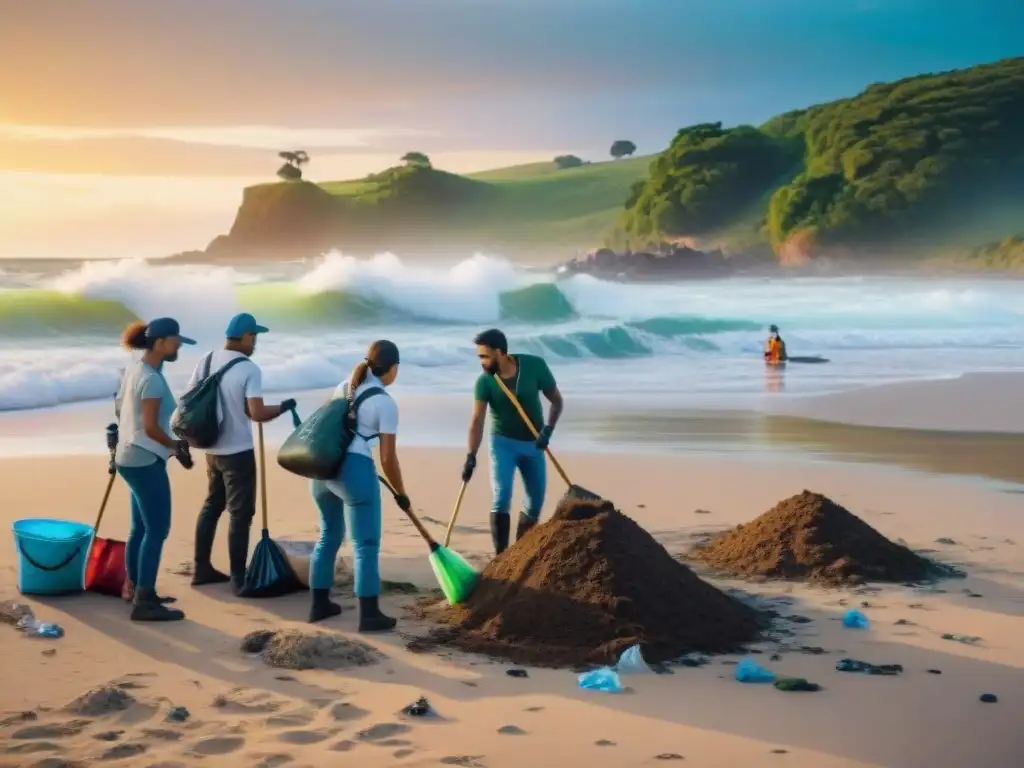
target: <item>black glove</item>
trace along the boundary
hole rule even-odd
[[[467,484],[472,478],[477,463],[475,454],[468,453],[465,460],[462,472],[462,481]]]
[[[118,443],[119,435],[118,424],[110,424],[106,429],[106,443],[108,450],[112,453],[116,450]]]
[[[288,398],[280,403],[280,410],[282,414],[290,411],[294,411],[297,406],[296,400],[292,398]]]
[[[402,511],[407,512],[411,511],[411,504],[410,500],[406,495],[402,494],[396,494],[394,498],[396,503]]]
[[[183,440],[177,440],[173,452],[180,464],[186,469],[191,469],[194,464],[188,443]]]
[[[540,432],[535,444],[538,449],[542,451],[548,447],[553,431],[553,427],[547,424]]]

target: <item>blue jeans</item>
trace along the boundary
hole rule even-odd
[[[544,452],[538,449],[533,441],[524,441],[512,439],[498,434],[492,434],[490,443],[491,465],[491,479],[493,496],[492,513],[508,516],[512,498],[515,470],[519,470],[525,488],[526,504],[523,513],[534,521],[538,520],[543,506],[546,487],[546,458]]]
[[[169,533],[171,518],[171,491],[165,460],[158,459],[151,464],[139,467],[118,467],[118,472],[129,487],[131,503],[131,526],[126,548],[126,564],[127,578],[137,587],[154,589],[159,567],[164,543]]]
[[[325,481],[314,480],[311,485],[312,494],[319,511],[322,531],[313,551],[310,567],[310,589],[330,589],[334,581],[336,557],[346,534],[346,521],[353,543],[354,589],[356,597],[377,597],[380,589],[379,559],[382,519],[380,487],[374,462],[371,458],[358,454],[348,454],[345,458],[338,479]]]

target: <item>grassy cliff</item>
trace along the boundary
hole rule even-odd
[[[781,115],[761,126],[724,129],[717,123],[682,129],[642,183],[634,188],[619,223],[618,238],[636,245],[682,237],[746,236],[769,243],[780,253],[794,250],[805,256],[823,252],[896,251],[956,243],[968,232],[972,238],[1006,234],[1009,216],[994,216],[993,210],[1024,212],[1024,57],[971,68],[874,85],[854,97]]]
[[[305,181],[272,183],[247,188],[230,234],[213,243],[214,251],[293,251],[297,253],[328,247],[377,248],[462,246],[483,249],[556,249],[562,256],[575,250],[598,247],[613,228],[631,185],[646,174],[650,156],[558,169],[554,162],[529,164],[464,176],[426,167],[398,166],[360,180],[315,184]]]
[[[322,183],[284,182],[247,188],[232,231],[211,244],[211,251],[308,255],[332,247],[354,249],[462,247],[538,256],[545,251],[563,258],[604,244],[644,248],[666,241],[693,240],[699,247],[718,246],[735,251],[777,253],[783,261],[798,261],[821,254],[851,256],[972,254],[968,261],[977,265],[1015,262],[1016,246],[997,243],[1020,230],[1024,211],[1024,57],[965,69],[870,86],[857,96],[780,115],[759,127],[705,123],[681,129],[663,154],[560,169],[551,161],[462,176],[416,165],[396,167],[360,180]]]

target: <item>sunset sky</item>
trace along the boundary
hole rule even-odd
[[[409,149],[425,151],[442,167],[463,171],[546,158],[564,150],[599,159],[616,137],[633,139],[642,153],[658,151],[682,125],[705,120],[758,123],[779,112],[855,93],[869,83],[1024,54],[1024,4],[1018,0],[857,0],[840,3],[805,0],[157,0],[0,0],[0,194],[27,188],[19,203],[0,214],[0,256],[12,256],[37,236],[39,220],[64,221],[63,232],[102,233],[144,207],[158,227],[163,212],[209,228],[237,205],[239,183],[273,177],[276,149],[303,148],[314,157],[307,174],[314,179],[356,177],[385,166]],[[137,193],[155,177],[180,177],[166,186],[166,196],[185,194],[185,201],[161,200],[159,189]]]

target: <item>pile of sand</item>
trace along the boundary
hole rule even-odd
[[[427,611],[428,616],[449,626],[409,645],[415,650],[434,645],[452,645],[468,651],[507,658],[515,662],[548,666],[612,663],[623,650],[640,642],[644,658],[651,663],[673,659],[691,651],[722,652],[733,650],[756,637],[761,626],[756,612],[699,579],[689,568],[678,562],[642,528],[607,502],[564,499],[549,522],[536,527],[488,565],[474,594],[461,606],[441,604]]]
[[[295,630],[259,631],[248,634],[242,641],[242,651],[248,653],[259,653],[266,664],[274,667],[298,670],[313,669],[342,669],[374,665],[385,657],[374,648],[364,643],[327,632],[306,632]]]
[[[750,523],[739,526],[701,545],[691,553],[692,558],[731,573],[747,576],[810,580],[831,583],[857,583],[870,581],[917,582],[939,575],[937,565],[906,548],[889,540],[857,516],[823,495],[805,490],[800,494],[785,499]]]

